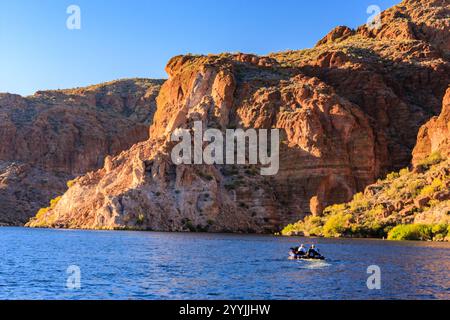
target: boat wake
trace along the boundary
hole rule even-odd
[[[299,260],[298,263],[299,264],[301,269],[321,269],[326,268],[331,266],[331,264],[325,261],[321,260]]]

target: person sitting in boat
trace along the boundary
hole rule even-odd
[[[316,249],[315,245],[310,245],[312,246],[308,249],[307,254],[307,256],[310,258],[315,258],[316,256],[320,256],[320,252],[319,254],[318,249]]]
[[[306,249],[304,244],[302,244],[302,246],[301,244],[299,248],[298,246],[297,254],[304,256],[306,253]]]
[[[307,252],[303,244],[301,244],[299,248],[297,250],[297,255],[303,256],[306,255]]]

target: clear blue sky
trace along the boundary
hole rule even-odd
[[[336,25],[358,26],[366,22],[368,15],[365,11],[369,5],[376,4],[384,10],[401,0],[279,0],[70,0],[0,0],[0,91],[28,95],[38,90],[77,87],[122,78],[137,77],[166,78],[164,68],[169,58],[175,55],[187,53],[204,54],[226,52],[245,52],[263,54],[290,49],[300,49],[310,47]],[[81,30],[70,30],[66,29],[67,7],[76,3],[81,9]]]

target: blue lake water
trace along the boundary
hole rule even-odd
[[[371,240],[343,240],[284,238],[268,236],[204,234],[48,230],[0,227],[0,299],[296,299],[450,299],[450,244],[442,243],[394,242]],[[301,243],[316,243],[328,260],[324,262],[288,261],[287,254],[289,248]],[[371,265],[378,265],[381,270],[381,290],[368,290],[366,282],[368,277],[367,268]],[[79,266],[81,288],[73,290],[67,288],[67,268],[72,265]]]

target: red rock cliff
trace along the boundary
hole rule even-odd
[[[439,152],[442,157],[446,158],[450,158],[450,89],[449,87],[443,101],[442,111],[439,117],[434,117],[421,128],[419,132],[417,144],[413,152],[413,164],[417,165],[425,159],[432,153]]]
[[[0,147],[0,224],[23,224],[41,207],[45,207],[51,198],[58,194],[62,194],[66,189],[66,182],[73,177],[102,167],[105,155],[114,155],[140,141],[148,139],[148,128],[156,108],[155,98],[163,81],[154,81],[142,79],[123,80],[95,86],[70,90],[48,91],[41,91],[27,98],[10,94],[0,94],[0,133],[2,140]]]
[[[382,29],[375,32],[362,27],[354,31],[342,27],[334,31],[313,49],[279,53],[264,57],[246,54],[174,57],[166,66],[170,79],[163,85],[157,100],[158,107],[150,130],[151,138],[116,157],[108,158],[104,168],[77,179],[55,208],[30,222],[31,226],[86,228],[133,228],[172,231],[193,230],[249,232],[271,232],[308,214],[320,214],[327,205],[347,201],[356,193],[388,171],[408,165],[420,126],[441,110],[441,101],[449,81],[447,1],[419,1],[406,1],[383,13]],[[223,130],[227,128],[279,128],[283,131],[280,155],[280,172],[274,177],[262,177],[254,166],[175,166],[169,158],[173,144],[167,140],[176,128],[191,129],[194,121],[202,121],[204,126]]]

